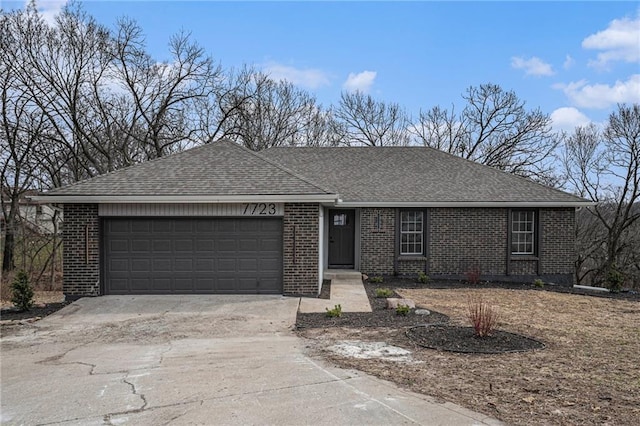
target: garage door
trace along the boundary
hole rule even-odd
[[[277,294],[282,293],[282,219],[226,218],[110,218],[104,220],[104,289],[106,294],[175,294],[204,293]]]

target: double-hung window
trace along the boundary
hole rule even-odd
[[[400,211],[400,255],[423,255],[424,251],[424,243],[423,239],[424,233],[424,212],[415,210]]]
[[[518,210],[511,213],[511,253],[515,255],[535,255],[535,211],[531,210],[522,211]]]

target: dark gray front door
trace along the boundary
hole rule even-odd
[[[282,293],[282,219],[225,218],[110,218],[104,220],[103,278],[105,294],[137,294],[266,293],[277,294]]]
[[[328,263],[330,268],[354,268],[354,251],[355,229],[355,210],[329,210],[329,238]]]

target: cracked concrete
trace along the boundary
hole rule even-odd
[[[276,296],[116,296],[82,299],[34,325],[35,331],[29,328],[1,339],[2,375],[0,424],[80,425],[245,424],[314,424],[318,423],[349,424],[496,424],[494,420],[449,403],[439,403],[432,399],[404,391],[391,384],[355,371],[337,369],[307,355],[304,341],[291,332],[299,299]]]

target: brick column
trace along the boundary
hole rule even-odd
[[[98,204],[64,204],[63,238],[63,292],[68,299],[73,299],[85,296],[96,296],[100,294],[100,236],[98,210]]]
[[[319,291],[318,275],[319,217],[319,205],[311,203],[285,203],[283,223],[283,243],[284,247],[283,260],[284,265],[283,272],[283,294],[288,295],[309,295],[316,296]]]

